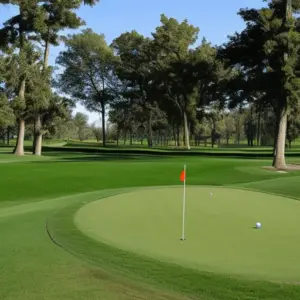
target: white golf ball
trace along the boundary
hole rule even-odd
[[[210,193],[210,196],[212,196],[212,193]]]
[[[262,227],[261,223],[259,222],[256,223],[256,228],[258,228],[258,229]]]

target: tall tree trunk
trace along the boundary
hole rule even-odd
[[[288,115],[287,110],[285,107],[281,109],[279,109],[278,113],[279,119],[277,116],[278,128],[276,143],[275,154],[273,162],[273,166],[278,169],[285,169],[286,167],[285,154],[286,136]],[[288,25],[287,24],[292,16],[292,0],[287,0],[285,1],[286,9],[285,17],[284,21],[284,25]],[[286,52],[285,52],[283,57],[285,62],[287,61],[288,57],[288,53]],[[286,97],[285,93],[283,93],[282,97]],[[287,99],[283,99],[281,100],[285,100]]]
[[[24,146],[25,128],[25,120],[23,116],[20,116],[19,121],[19,128],[16,146],[14,150],[14,154],[18,156],[23,156],[24,154]],[[23,78],[20,84],[18,95],[20,100],[23,102],[25,101],[25,96],[26,80],[27,79]]]
[[[280,115],[276,115],[278,114],[275,111],[276,119],[275,130],[273,144],[273,161],[272,165],[274,166],[275,165],[276,149],[278,135],[279,129],[279,123]],[[264,145],[268,144],[265,141]]]
[[[285,152],[286,139],[287,125],[288,114],[286,108],[282,108],[284,109],[279,110],[279,118],[277,118],[278,124],[278,132],[276,142],[275,154],[273,164],[274,167],[278,169],[286,169]],[[284,25],[288,25],[287,24],[292,16],[292,0],[286,0],[285,3],[286,7],[286,11],[285,16]],[[285,52],[283,57],[285,62],[287,61],[288,57],[288,53],[286,52]],[[285,93],[281,93],[283,94],[282,96],[286,98],[286,97]],[[285,100],[287,99],[283,99],[281,100]]]
[[[19,123],[19,128],[17,140],[16,145],[14,149],[14,154],[20,156],[24,155],[24,148],[25,126],[25,119],[21,111],[21,113],[18,119]],[[18,93],[19,101],[23,103],[25,107],[25,98],[26,80],[25,69],[24,71],[23,66],[20,70],[21,78],[20,84],[18,88]],[[19,48],[20,46],[19,56],[24,59],[24,36],[23,29],[20,25],[19,28]],[[24,13],[24,7],[22,2],[20,2],[20,16],[22,20]]]
[[[184,128],[185,144],[186,148],[189,149],[190,149],[189,133],[188,121],[186,111],[183,112]]]
[[[39,114],[36,119],[35,126],[34,143],[34,154],[38,156],[40,156],[42,152],[42,128],[41,117]]]
[[[102,108],[101,112],[102,116],[102,133],[103,147],[107,146],[106,145],[106,135],[105,120],[105,104],[103,103],[101,104]]]
[[[41,115],[38,111],[37,117],[36,115],[35,126],[34,134],[33,147],[33,154],[39,156],[42,154],[42,130]],[[48,67],[49,56],[50,52],[50,47],[49,36],[50,30],[48,27],[48,39],[46,39],[45,44],[44,54],[43,61],[43,73],[45,72]]]
[[[49,38],[50,30],[48,27],[48,38],[45,42],[44,56],[43,59],[43,71],[44,71],[48,68],[48,64],[50,51],[50,45]]]
[[[273,166],[278,169],[286,169],[285,152],[286,135],[287,123],[287,112],[285,109],[281,112],[280,116],[278,129],[278,133],[276,141],[276,146],[275,155],[274,159]]]
[[[25,127],[25,121],[23,118],[19,120],[19,127],[17,139],[16,145],[14,150],[14,154],[18,156],[23,156],[24,154],[24,145]]]
[[[257,132],[257,138],[256,136],[257,141],[256,143],[258,147],[259,145],[260,147],[260,139],[261,123],[261,113],[259,110],[258,117]]]

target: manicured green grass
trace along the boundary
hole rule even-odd
[[[116,247],[144,255],[150,256],[159,260],[180,264],[186,267],[220,273],[250,276],[254,279],[265,279],[299,282],[300,278],[300,242],[298,238],[300,234],[300,202],[290,199],[269,194],[243,190],[213,187],[201,187],[189,186],[187,190],[186,241],[181,242],[182,204],[182,188],[144,189],[103,199],[84,206],[75,214],[75,223],[79,229],[92,238]],[[263,223],[263,229],[259,230],[254,229],[257,220]]]
[[[260,168],[270,164],[270,160],[255,160],[195,157],[159,157],[136,155],[87,154],[81,153],[55,152],[51,151],[41,158],[16,158],[7,154],[0,154],[0,160],[7,162],[0,164],[0,188],[1,192],[0,205],[0,265],[1,269],[0,284],[0,299],[10,300],[21,299],[29,300],[102,299],[114,300],[145,299],[202,299],[207,300],[292,299],[300,299],[300,289],[299,285],[290,285],[233,278],[215,273],[201,272],[128,252],[105,245],[86,236],[77,229],[73,219],[79,208],[89,202],[118,193],[129,187],[179,185],[179,174],[184,163],[188,164],[188,185],[215,185],[250,188],[299,199],[300,191],[300,174],[296,172],[280,174]],[[46,224],[54,239],[61,244],[62,248],[53,243],[47,233]]]

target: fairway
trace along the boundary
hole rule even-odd
[[[187,191],[186,222],[186,241],[181,242],[182,206],[182,188],[178,187],[142,189],[102,199],[83,206],[75,215],[75,223],[80,230],[93,239],[106,243],[112,246],[167,262],[178,264],[190,268],[218,273],[223,273],[233,275],[242,275],[251,278],[269,280],[300,281],[300,202],[291,199],[270,194],[230,188],[188,186]],[[254,228],[256,222],[262,222],[262,229],[258,230]]]
[[[146,299],[161,300],[237,300],[273,300],[300,299],[299,272],[299,248],[300,178],[298,171],[282,174],[264,169],[271,161],[201,157],[165,157],[133,155],[113,156],[101,154],[50,152],[41,158],[30,156],[23,158],[0,155],[0,161],[12,160],[1,165],[0,234],[1,238],[0,263],[2,274],[0,278],[0,299],[11,300],[19,299],[30,300],[87,300],[94,299],[117,300]],[[186,241],[180,241],[181,233],[183,187],[179,180],[180,170],[187,163]],[[255,222],[262,222],[262,230],[254,230]]]

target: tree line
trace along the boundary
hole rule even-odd
[[[274,151],[274,167],[285,168],[285,147],[299,136],[299,76],[300,24],[297,14],[300,7],[299,0],[270,0],[260,9],[240,9],[238,13],[245,23],[245,29],[228,37],[228,41],[221,45],[213,45],[204,38],[198,43],[200,29],[185,20],[181,22],[162,13],[159,26],[147,38],[135,30],[123,33],[108,45],[103,34],[97,34],[91,29],[85,29],[78,33],[65,36],[60,35],[62,30],[68,28],[78,28],[85,23],[74,12],[81,4],[94,5],[98,1],[48,1],[26,0],[12,2],[19,7],[19,14],[4,23],[0,31],[1,48],[0,57],[0,129],[7,132],[17,123],[18,138],[14,153],[18,155],[24,154],[25,123],[33,138],[33,153],[40,156],[43,136],[58,133],[65,123],[75,122],[72,112],[76,102],[80,102],[90,111],[100,113],[102,122],[100,134],[99,128],[90,128],[105,147],[107,143],[107,134],[118,142],[120,138],[147,140],[148,147],[152,147],[156,144],[168,145],[170,138],[179,146],[183,145],[190,150],[192,138],[195,146],[208,141],[213,145],[220,143],[221,138],[227,144],[233,137],[238,144],[242,136],[246,136],[249,146],[272,144]],[[63,70],[57,75],[48,64],[50,45],[57,45],[64,42],[65,49],[59,53],[55,63]],[[106,128],[105,117],[108,113],[110,130]]]

